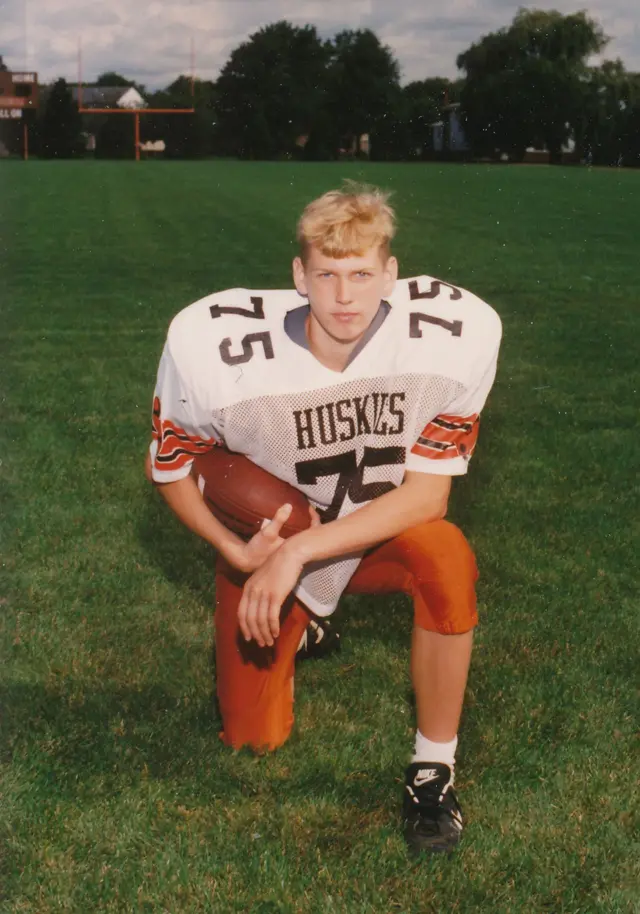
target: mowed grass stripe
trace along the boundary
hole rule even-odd
[[[262,163],[33,163],[1,163],[0,212],[8,245],[3,312],[3,548],[7,588],[3,601],[5,896],[6,911],[330,912],[637,911],[638,872],[634,679],[637,654],[637,386],[639,177],[634,173],[572,169]],[[456,484],[452,513],[472,538],[481,565],[479,630],[461,736],[458,783],[469,826],[459,853],[450,861],[411,862],[405,855],[398,820],[402,773],[412,741],[413,714],[407,665],[411,609],[407,599],[348,598],[340,610],[344,647],[340,657],[301,669],[297,681],[297,725],[290,743],[271,758],[231,753],[218,742],[211,664],[212,556],[166,513],[140,477],[154,376],[168,321],[183,305],[217,288],[289,286],[295,220],[303,203],[351,175],[392,189],[401,221],[396,248],[404,276],[427,272],[470,288],[497,306],[506,327],[502,360],[470,475]]]

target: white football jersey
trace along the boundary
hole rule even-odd
[[[309,303],[294,290],[256,291],[234,289],[207,296],[181,311],[171,324],[159,368],[153,414],[152,468],[155,482],[172,482],[189,474],[194,457],[219,444],[248,456],[253,462],[302,491],[327,522],[346,515],[401,484],[406,470],[449,475],[464,475],[476,441],[479,415],[494,380],[502,326],[494,309],[473,294],[427,275],[398,281],[392,295],[381,306],[374,331],[341,373],[323,366],[291,329],[306,315]],[[305,566],[295,593],[317,615],[330,615],[362,557],[362,552]]]

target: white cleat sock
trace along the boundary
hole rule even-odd
[[[458,740],[457,736],[449,742],[442,743],[432,741],[423,736],[419,729],[416,733],[414,756],[411,758],[412,763],[419,762],[434,762],[443,763],[449,765],[453,772],[455,764],[455,756]]]

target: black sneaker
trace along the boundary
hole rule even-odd
[[[462,812],[452,785],[453,779],[452,769],[444,763],[415,762],[407,767],[403,808],[404,836],[411,852],[451,852],[459,841],[463,825]]]
[[[340,635],[328,620],[317,618],[310,621],[302,637],[296,653],[296,661],[321,658],[326,656],[340,649]]]

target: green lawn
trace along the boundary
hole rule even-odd
[[[0,809],[4,847],[0,896],[1,914],[128,912],[292,914],[423,914],[640,912],[637,719],[640,256],[640,173],[610,170],[420,165],[321,165],[234,163],[42,163],[3,162],[0,168],[1,437],[2,583],[3,782]],[[305,201],[354,175],[392,189],[402,225],[396,247],[404,276],[427,272],[470,288],[498,308],[506,330],[500,368],[469,477],[457,482],[452,513],[475,545],[481,569],[481,615],[458,753],[457,783],[467,822],[463,843],[451,859],[409,860],[398,825],[403,771],[412,745],[413,717],[407,662],[412,611],[406,599],[347,598],[339,613],[343,629],[342,655],[302,667],[297,678],[297,722],[291,742],[270,758],[230,752],[220,744],[213,700],[211,554],[173,519],[141,477],[156,367],[171,315],[205,293],[235,285],[288,286],[295,219]]]

